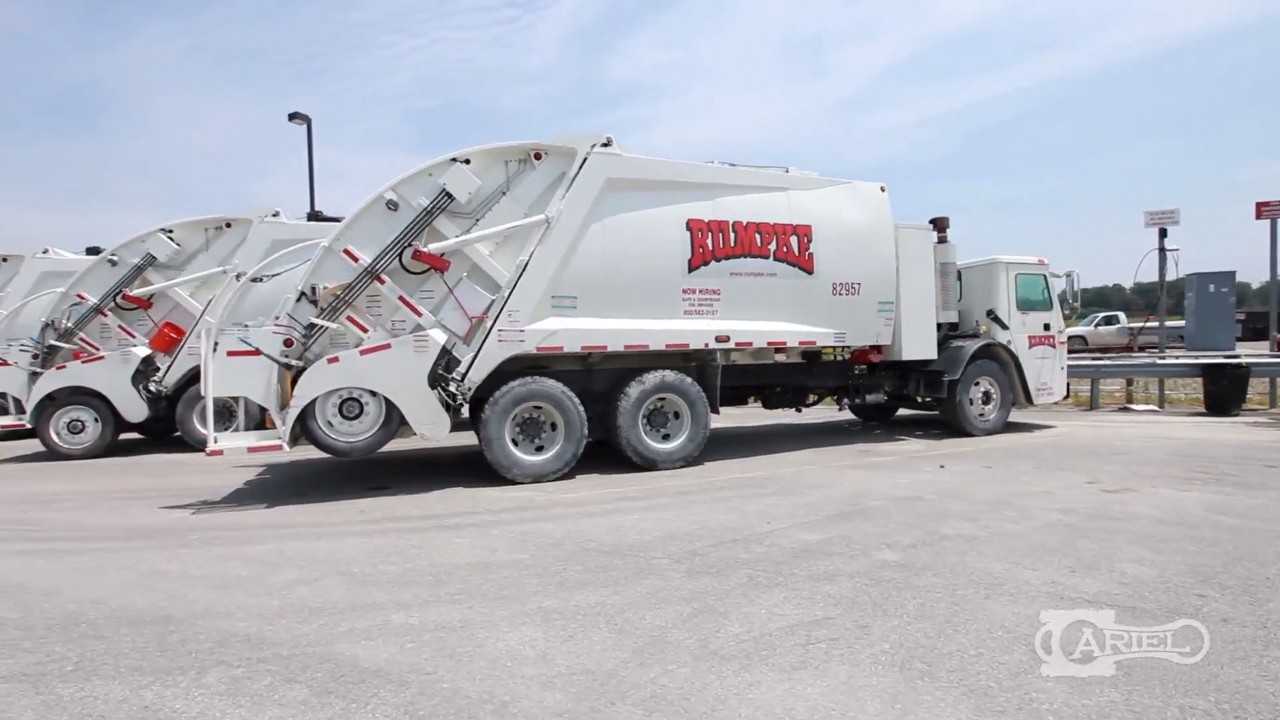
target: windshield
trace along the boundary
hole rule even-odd
[[[1100,314],[1096,313],[1088,316],[1079,323],[1082,326],[1088,326],[1093,325],[1100,316]]]

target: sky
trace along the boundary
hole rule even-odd
[[[1155,256],[1137,263],[1157,239],[1141,225],[1143,210],[1179,207],[1183,225],[1170,231],[1182,272],[1236,270],[1240,280],[1263,281],[1268,267],[1267,224],[1253,220],[1254,201],[1280,198],[1280,6],[1276,0],[789,0],[275,0],[169,0],[0,0],[0,250],[107,245],[183,217],[279,207],[295,217],[307,210],[305,133],[284,119],[294,109],[314,117],[318,208],[334,215],[349,214],[391,179],[432,159],[474,145],[587,133],[612,134],[626,151],[673,158],[792,166],[834,177],[885,182],[898,220],[913,222],[948,214],[961,259],[1009,253],[1047,257],[1056,270],[1078,269],[1086,286],[1156,279]]]

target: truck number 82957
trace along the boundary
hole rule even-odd
[[[831,285],[831,296],[860,296],[861,286],[861,282],[833,282]]]

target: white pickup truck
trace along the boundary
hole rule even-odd
[[[1132,324],[1125,313],[1116,311],[1091,314],[1076,325],[1065,330],[1069,350],[1081,350],[1086,348],[1144,347],[1154,346],[1159,344],[1159,325],[1157,319],[1153,318]],[[1166,321],[1166,344],[1171,345],[1180,345],[1184,343],[1185,321]]]

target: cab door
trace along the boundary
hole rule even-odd
[[[1013,348],[1020,361],[1027,380],[1032,402],[1036,404],[1053,403],[1065,398],[1067,379],[1067,348],[1065,340],[1065,324],[1047,265],[1010,265],[1009,270],[1009,284]]]

